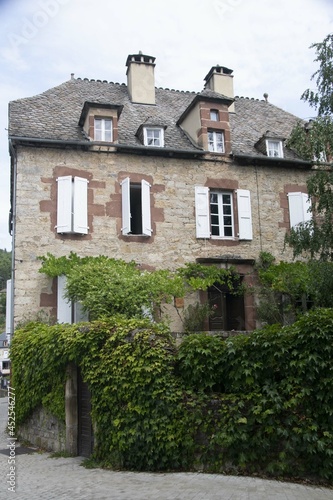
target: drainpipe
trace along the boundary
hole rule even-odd
[[[11,300],[10,323],[10,331],[9,333],[11,342],[14,331],[14,308],[15,286],[15,239],[16,217],[16,192],[17,162],[17,158],[16,151],[12,143],[11,139],[9,139],[9,147],[10,155],[12,163],[11,176],[12,187],[11,198],[11,208],[12,212],[11,216],[12,228],[12,246],[11,279]]]

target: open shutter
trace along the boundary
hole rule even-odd
[[[72,176],[64,176],[57,178],[57,226],[56,224],[57,233],[67,233],[72,232]]]
[[[238,217],[239,233],[238,235],[240,240],[253,240],[252,227],[251,202],[250,199],[250,190],[237,189],[237,199]]]
[[[57,283],[57,319],[58,323],[72,323],[72,302],[64,298],[65,289],[66,283],[66,275],[58,276]]]
[[[129,234],[131,231],[131,224],[130,201],[130,178],[128,177],[121,182],[122,190],[122,234],[125,235]]]
[[[143,234],[147,236],[151,236],[152,232],[151,223],[151,218],[150,195],[150,185],[147,181],[143,180],[141,182],[142,211],[142,230]]]
[[[195,206],[196,228],[196,238],[210,238],[210,230],[209,207],[209,188],[202,186],[195,186]]]
[[[88,233],[88,215],[87,211],[88,209],[87,202],[88,180],[80,177],[74,177],[73,215],[73,230],[75,233],[86,234]]]
[[[311,204],[307,194],[299,192],[292,192],[288,194],[289,215],[290,221],[290,227],[293,228],[298,224],[302,222],[309,221],[311,218],[311,212],[307,212]]]

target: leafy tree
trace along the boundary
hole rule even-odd
[[[9,252],[5,249],[0,249],[0,289],[1,289],[5,288],[7,279],[10,279],[11,275],[11,252]]]
[[[307,182],[308,192],[311,202],[311,209],[312,217],[310,221],[302,223],[291,229],[290,233],[286,237],[286,241],[293,249],[294,257],[300,255],[305,251],[310,258],[318,258],[324,261],[333,260],[333,199],[332,195],[333,175],[332,169],[333,131],[333,34],[329,34],[322,42],[313,44],[310,48],[315,48],[317,57],[315,61],[319,63],[319,68],[312,76],[317,86],[316,90],[308,89],[302,94],[301,99],[309,103],[311,107],[315,108],[318,114],[316,118],[305,124],[300,122],[293,131],[287,145],[292,148],[302,157],[316,164],[318,170]]]

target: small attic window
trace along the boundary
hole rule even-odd
[[[278,157],[283,158],[283,145],[281,140],[277,140],[267,139],[266,142],[267,155],[270,157]]]
[[[162,147],[164,147],[164,129],[161,127],[144,127],[143,131],[144,133],[144,138],[143,136],[145,146]]]
[[[106,118],[96,118],[95,116],[94,121],[94,139],[95,141],[99,141],[112,142],[112,131],[113,133],[112,126],[112,119]]]
[[[211,109],[210,112],[210,120],[213,121],[219,121],[219,114],[218,110],[214,109]]]

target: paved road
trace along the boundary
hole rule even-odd
[[[11,441],[5,431],[7,420],[7,398],[0,398],[0,500],[77,500],[233,500],[333,500],[333,490],[288,483],[244,477],[225,476],[212,474],[208,475],[196,473],[148,473],[116,472],[97,469],[86,469],[79,464],[83,460],[79,457],[71,458],[51,458],[48,453],[19,454],[18,443],[15,452],[15,493],[8,490],[10,477],[9,450],[7,446]],[[3,452],[7,448],[7,455]]]

